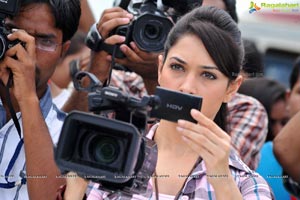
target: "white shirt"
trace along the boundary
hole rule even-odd
[[[29,200],[28,194],[27,187],[26,183],[21,184],[22,177],[20,176],[20,172],[24,170],[25,172],[25,157],[24,146],[22,143],[12,119],[6,123],[4,122],[6,121],[5,117],[6,115],[2,105],[0,102],[0,199],[3,200]],[[46,93],[42,99],[40,99],[40,106],[54,144],[57,144],[59,137],[65,114],[58,110],[52,102],[51,94],[50,93],[50,89],[48,88]],[[20,124],[21,129],[22,129],[22,121],[21,114],[19,111],[16,115]],[[10,171],[9,163],[12,162],[14,154],[16,154],[15,162],[12,166]],[[8,182],[12,182],[13,188],[5,188],[3,187],[8,186]],[[20,151],[17,151],[18,143],[20,147]],[[23,131],[21,130],[21,137],[23,137]]]

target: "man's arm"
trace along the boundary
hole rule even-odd
[[[106,44],[114,45],[122,43],[126,40],[124,36],[114,35],[110,36],[109,34],[115,27],[129,23],[129,22],[133,15],[128,15],[128,13],[122,9],[117,7],[115,8],[111,8],[104,11],[102,16],[97,24],[97,29]],[[91,62],[89,66],[86,70],[87,71],[94,74],[99,80],[103,83],[108,79],[111,66],[111,62],[108,58],[109,54],[103,50],[99,52],[93,52],[92,50],[91,57]],[[88,105],[87,92],[78,91],[74,90],[71,95],[71,96],[65,104],[62,109],[63,111],[68,112],[75,110],[88,111]],[[83,80],[83,84],[86,84],[85,80]]]
[[[79,30],[84,31],[82,32],[87,33],[89,30],[90,26],[92,26],[95,22],[95,20],[91,9],[87,0],[81,0],[81,13],[82,13],[80,18],[79,25]]]
[[[300,182],[300,136],[299,132],[300,128],[300,112],[298,112],[284,127],[280,132],[275,138],[273,142],[274,145],[273,150],[276,157],[278,161],[282,166],[285,172],[292,177],[295,181]]]
[[[97,53],[93,52],[91,54],[91,61],[90,66],[85,70],[91,73],[92,73],[103,83],[106,81],[109,76],[110,68],[110,62],[106,62],[106,58],[108,54],[104,51],[102,51]],[[73,110],[78,110],[88,112],[88,93],[84,91],[77,91],[75,88],[67,101],[62,108],[63,111],[68,113],[72,111]],[[83,80],[82,84],[86,86],[87,83],[88,85],[88,80]]]
[[[47,199],[55,199],[56,191],[60,185],[65,184],[65,180],[62,178],[56,178],[61,174],[55,162],[54,157],[54,150],[53,145],[48,128],[46,124],[40,109],[38,97],[35,98],[29,99],[23,102],[24,106],[21,107],[24,138],[24,145],[26,161],[26,170],[28,191],[30,199],[43,199],[47,196]]]
[[[120,46],[121,51],[126,55],[126,58],[120,59],[116,58],[116,63],[120,64],[127,67],[128,68],[134,72],[140,75],[143,79],[148,93],[150,94],[154,94],[155,90],[158,85],[158,57],[159,53],[149,52],[145,52],[139,49],[135,43],[136,42],[131,42],[130,44],[130,48],[126,45],[124,44]],[[111,57],[108,58],[111,59]]]

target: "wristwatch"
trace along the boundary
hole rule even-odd
[[[114,46],[115,45],[106,44],[100,33],[99,33],[97,29],[97,25],[96,23],[92,25],[87,35],[85,40],[85,44],[93,51],[98,52],[103,50],[111,54],[113,52]]]

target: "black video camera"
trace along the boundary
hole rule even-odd
[[[80,176],[86,179],[99,183],[102,190],[107,191],[115,195],[128,196],[139,193],[144,193],[148,187],[148,182],[155,170],[157,159],[157,146],[153,141],[145,137],[145,131],[147,123],[148,108],[158,106],[159,100],[154,96],[146,96],[141,99],[137,99],[124,94],[118,89],[111,87],[102,87],[99,80],[93,75],[87,72],[78,72],[75,76],[74,85],[77,90],[82,90],[89,91],[88,99],[89,109],[96,114],[92,114],[74,111],[67,116],[63,125],[55,156],[56,161],[62,172],[75,171]],[[83,88],[80,82],[84,76],[89,76],[90,82],[89,87]],[[115,114],[115,119],[111,119],[107,118],[107,112],[111,111]]]
[[[21,3],[22,0],[6,0],[2,1],[0,0],[0,60],[3,59],[4,56],[6,51],[20,42],[21,41],[17,40],[11,41],[7,39],[7,35],[11,33],[11,32],[6,29],[5,26],[4,21],[7,16],[15,16],[19,10]]]

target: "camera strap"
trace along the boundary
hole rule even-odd
[[[13,83],[13,74],[11,70],[9,70],[9,76],[5,89],[6,87],[6,93],[7,101],[9,109],[9,111],[11,115],[13,121],[17,130],[18,134],[21,140],[21,130],[19,122],[16,116],[16,113],[13,107],[11,100],[9,89],[12,87]]]
[[[11,70],[9,70],[9,77],[5,88],[6,90],[7,104],[8,102],[9,111],[10,113],[18,133],[20,140],[13,155],[12,159],[11,159],[5,172],[5,179],[7,183],[0,183],[0,188],[4,188],[9,189],[14,188],[16,185],[23,184],[21,185],[26,184],[26,178],[24,177],[22,177],[21,181],[16,181],[10,182],[8,179],[10,173],[14,166],[23,146],[24,142],[23,138],[21,138],[21,130],[19,122],[16,116],[16,114],[12,104],[9,89],[12,87],[13,83],[13,74]]]

